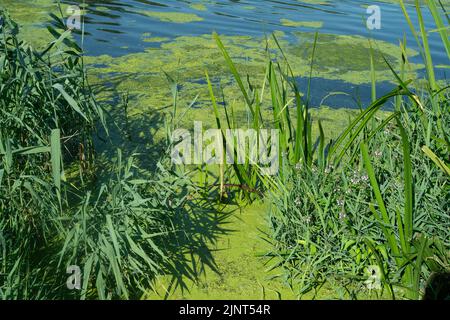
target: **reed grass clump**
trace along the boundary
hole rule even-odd
[[[365,149],[369,158],[358,157],[355,161],[336,167],[331,166],[322,171],[318,167],[294,169],[287,180],[288,184],[273,195],[273,205],[270,218],[273,231],[272,235],[274,250],[270,255],[276,262],[274,266],[283,268],[289,275],[290,282],[300,296],[323,286],[337,288],[341,298],[419,297],[424,292],[426,280],[435,272],[448,272],[448,260],[450,220],[448,216],[449,209],[448,177],[423,154],[421,146],[424,142],[416,132],[421,128],[408,129],[407,134],[411,144],[410,156],[414,164],[411,174],[412,182],[405,181],[404,153],[398,127],[393,124],[374,136]],[[374,180],[378,181],[378,188],[383,204],[377,202],[372,190]],[[411,209],[405,203],[409,196],[404,196],[413,182]],[[418,278],[405,280],[405,274],[413,269],[419,273]],[[365,161],[371,161],[373,171],[368,174]],[[404,215],[405,210],[411,210],[411,218]],[[410,222],[410,235],[404,233]],[[409,114],[411,120],[415,118],[414,114]],[[434,263],[435,258],[442,263]]]
[[[37,277],[32,279],[35,262],[43,253],[44,248],[55,240],[55,235],[62,229],[61,218],[64,208],[64,157],[70,163],[79,156],[84,164],[92,161],[92,136],[97,121],[102,118],[102,110],[95,102],[85,81],[85,75],[80,62],[80,58],[76,52],[64,53],[56,47],[69,33],[58,38],[42,52],[37,51],[26,43],[18,39],[19,29],[16,23],[9,18],[6,12],[1,12],[0,41],[0,158],[1,162],[0,171],[0,237],[2,245],[2,260],[1,283],[7,283],[1,290],[7,296],[28,297],[17,293],[21,286],[31,286],[42,280]],[[26,274],[30,282],[24,281],[18,274]],[[83,154],[78,153],[78,145],[85,146]],[[75,43],[67,42],[74,48]]]
[[[97,102],[87,80],[81,49],[71,40],[71,31],[66,29],[62,20],[53,15],[55,25],[48,28],[56,39],[43,51],[37,51],[26,43],[18,40],[19,30],[17,25],[2,11],[0,58],[0,231],[0,299],[139,299],[153,287],[159,276],[171,276],[168,293],[178,287],[186,290],[185,279],[195,280],[204,270],[205,264],[214,269],[214,262],[206,246],[220,233],[217,211],[208,199],[197,195],[201,192],[184,173],[173,171],[167,157],[162,153],[155,172],[150,173],[136,166],[134,155],[124,155],[120,149],[116,151],[116,160],[95,161],[94,136],[99,128],[108,133],[104,110]],[[73,290],[67,283],[71,275],[66,272],[77,266],[81,271],[80,287]],[[70,167],[71,174],[65,174]]]

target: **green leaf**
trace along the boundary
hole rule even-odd
[[[77,102],[66,92],[61,84],[58,83],[53,85],[53,88],[57,89],[62,95],[72,108],[78,113],[88,122],[89,122],[88,118],[86,116],[82,111],[79,106]]]
[[[61,160],[62,162],[61,154],[60,129],[56,129],[51,131],[51,155],[52,171],[53,181],[59,192],[61,191]]]
[[[422,150],[438,167],[445,173],[449,176],[450,176],[450,168],[427,146],[423,146],[422,149]]]

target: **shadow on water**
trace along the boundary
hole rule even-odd
[[[167,290],[164,294],[164,298],[169,297],[171,293],[177,290],[185,291],[189,291],[189,287],[188,283],[197,282],[201,276],[205,275],[207,270],[219,273],[211,248],[216,245],[219,238],[233,231],[226,228],[227,222],[234,212],[225,212],[217,208],[216,202],[212,199],[200,198],[189,200],[185,207],[176,213],[173,220],[174,229],[179,231],[171,239],[170,243],[161,243],[159,244],[167,250],[169,259],[163,263],[164,267],[163,275],[170,278]]]
[[[92,86],[95,93],[108,97],[100,102],[106,107],[106,120],[108,124],[108,134],[100,127],[98,137],[96,141],[96,151],[101,158],[108,159],[115,159],[117,149],[121,149],[124,155],[135,155],[135,159],[138,161],[139,167],[146,171],[151,172],[155,171],[158,163],[168,150],[166,139],[156,138],[157,135],[164,136],[165,124],[165,115],[164,111],[168,110],[171,106],[166,106],[146,112],[130,115],[129,107],[138,103],[139,97],[136,95],[120,92],[116,89],[118,84],[134,75],[128,74],[120,74],[102,80],[97,84]]]
[[[174,291],[189,292],[191,283],[196,283],[210,270],[218,274],[220,273],[213,256],[214,250],[220,237],[225,236],[234,231],[226,228],[234,212],[229,209],[225,212],[217,209],[216,202],[211,198],[204,198],[201,200],[193,200],[189,206],[189,210],[188,214],[180,212],[174,220],[174,226],[177,230],[181,230],[169,246],[171,258],[165,266],[166,271],[165,273],[170,279],[166,292],[164,292],[164,298],[168,298]]]

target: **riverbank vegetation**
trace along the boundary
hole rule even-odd
[[[220,231],[217,214],[208,203],[207,197],[197,197],[198,189],[184,176],[174,173],[162,158],[155,173],[144,173],[134,164],[133,155],[125,158],[119,149],[115,159],[106,162],[96,156],[93,140],[99,134],[98,140],[108,140],[107,114],[94,98],[86,76],[80,49],[69,37],[71,32],[49,27],[56,38],[44,51],[37,51],[17,38],[19,28],[2,12],[1,43],[1,110],[0,153],[1,157],[0,182],[0,216],[1,271],[0,294],[3,299],[110,298],[138,298],[151,287],[157,275],[168,273],[172,275],[174,285],[183,286],[183,278],[195,278],[205,264],[214,266],[206,246]],[[71,266],[82,266],[84,281],[80,291],[71,291],[66,288],[67,270]],[[61,26],[62,21],[55,17],[55,24]]]
[[[214,53],[217,70],[207,70],[198,86],[203,86],[210,104],[209,121],[221,129],[248,128],[260,133],[263,128],[279,129],[278,157],[279,173],[273,176],[262,174],[260,167],[251,163],[224,165],[175,166],[170,159],[171,135],[198,99],[182,109],[176,80],[167,73],[173,103],[163,122],[167,139],[162,138],[148,149],[141,147],[138,152],[152,154],[152,171],[128,147],[118,148],[117,140],[132,143],[134,124],[129,116],[128,94],[100,100],[99,79],[92,85],[89,63],[95,62],[95,57],[86,57],[61,18],[52,14],[52,24],[48,29],[54,40],[44,48],[36,49],[20,38],[20,27],[1,11],[0,49],[0,298],[5,299],[139,299],[158,289],[160,278],[165,278],[162,298],[169,298],[175,290],[189,291],[188,282],[195,282],[208,270],[218,271],[212,248],[219,237],[228,234],[226,222],[235,209],[263,202],[268,225],[259,235],[269,244],[264,260],[272,278],[278,278],[297,298],[386,299],[449,299],[448,277],[450,270],[450,104],[448,83],[435,78],[434,66],[428,43],[428,32],[421,18],[423,8],[417,1],[415,7],[419,25],[412,25],[410,14],[399,1],[418,47],[426,73],[424,77],[418,77],[419,64],[410,64],[407,58],[411,52],[404,40],[396,50],[390,45],[387,55],[369,40],[364,44],[372,87],[371,104],[354,111],[339,132],[330,134],[311,103],[311,80],[314,69],[332,73],[330,66],[320,68],[324,50],[317,54],[318,47],[327,45],[327,36],[310,34],[301,60],[308,64],[294,64],[295,50],[286,51],[276,33],[267,39],[264,59],[258,59],[258,66],[244,70],[230,55],[227,43],[216,33],[207,48]],[[434,20],[449,60],[448,17],[438,1],[426,1]],[[237,89],[230,93],[222,90],[210,72],[228,70]],[[66,280],[70,266],[80,266],[83,275],[80,290],[68,290]],[[377,81],[393,82],[391,92],[381,96],[377,92]],[[310,82],[302,89],[296,80],[299,73],[308,74]],[[338,45],[345,47],[347,38],[339,37]],[[390,73],[376,69],[382,62]],[[238,101],[239,111],[228,100]]]
[[[385,61],[399,85],[385,96],[378,97],[376,91],[376,75],[372,67],[372,104],[358,114],[335,140],[325,137],[320,120],[316,124],[320,132],[314,136],[311,132],[314,120],[309,113],[308,96],[302,97],[292,77],[292,69],[287,61],[283,63],[268,62],[265,82],[260,88],[267,87],[272,100],[273,124],[280,129],[280,174],[274,179],[260,176],[254,167],[237,167],[236,174],[243,184],[251,184],[256,189],[259,176],[273,203],[270,215],[272,230],[267,236],[274,249],[269,255],[273,260],[273,268],[284,268],[289,283],[300,297],[313,290],[317,296],[322,286],[336,287],[341,298],[380,297],[419,299],[427,287],[426,279],[438,274],[445,278],[449,268],[448,241],[450,228],[449,221],[449,128],[450,118],[448,84],[438,85],[434,77],[432,61],[427,42],[427,33],[421,21],[421,34],[411,25],[427,70],[427,78],[422,80],[420,87],[404,75],[409,63],[403,58],[398,74],[386,59]],[[243,89],[242,93],[254,118],[253,128],[259,128],[258,90],[251,92]],[[445,29],[442,18],[434,5],[429,5],[440,30]],[[217,42],[233,71],[233,63],[217,36]],[[393,105],[393,111],[387,115],[379,114],[382,107]],[[311,70],[315,64],[314,43],[311,58]],[[234,72],[237,83],[243,83],[238,74]],[[448,40],[444,34],[442,38],[444,45]],[[421,8],[417,6],[417,15],[421,15]],[[294,122],[291,112],[297,115]],[[400,46],[406,51],[406,43]]]

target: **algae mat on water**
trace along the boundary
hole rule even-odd
[[[219,274],[211,270],[207,270],[205,275],[201,277],[198,283],[189,282],[188,287],[189,291],[177,290],[167,297],[171,299],[197,299],[204,300],[211,299],[216,300],[241,299],[295,299],[295,296],[288,286],[279,279],[272,279],[278,272],[266,272],[270,265],[265,265],[267,259],[259,256],[264,254],[269,250],[269,246],[262,238],[261,230],[267,230],[266,214],[268,210],[267,205],[260,203],[236,212],[229,218],[228,223],[225,227],[230,230],[229,234],[219,239],[213,248]],[[159,284],[158,294],[151,292],[144,298],[149,299],[160,299],[164,297],[164,289],[167,285],[167,281],[162,280]]]
[[[236,111],[242,119],[246,118],[245,108],[241,94],[220,51],[210,35],[201,36],[182,36],[167,42],[165,38],[157,47],[148,48],[143,52],[133,53],[117,57],[105,55],[85,58],[92,81],[99,84],[109,84],[114,94],[130,93],[130,114],[134,115],[159,110],[164,107],[169,107],[174,103],[167,74],[176,82],[178,92],[177,99],[179,111],[183,113],[183,108],[192,107],[180,125],[185,125],[193,120],[213,121],[209,113],[201,112],[210,107],[210,97],[205,81],[205,70],[213,81],[217,96],[220,100],[224,97],[227,105],[234,105]],[[331,80],[341,80],[353,85],[357,85],[370,82],[370,44],[368,39],[357,36],[341,36],[320,34],[317,46],[313,77]],[[264,78],[267,62],[266,42],[264,38],[258,38],[247,36],[221,36],[222,40],[242,77],[248,75],[251,83],[256,88],[261,88]],[[276,34],[294,71],[294,77],[308,77],[314,34],[294,32],[295,42],[289,41],[284,33],[278,32]],[[401,52],[398,46],[381,41],[373,42],[375,71],[378,81],[393,81],[394,77],[382,58],[382,53],[395,67],[399,67]],[[269,52],[272,57],[282,61],[281,56],[273,39],[269,38]],[[406,77],[414,77],[419,65],[410,64]],[[266,89],[265,109],[270,110],[270,97]],[[413,56],[417,54],[414,50],[407,50],[408,55]],[[99,93],[107,100],[108,93],[104,91]],[[158,43],[158,38],[151,41]]]

